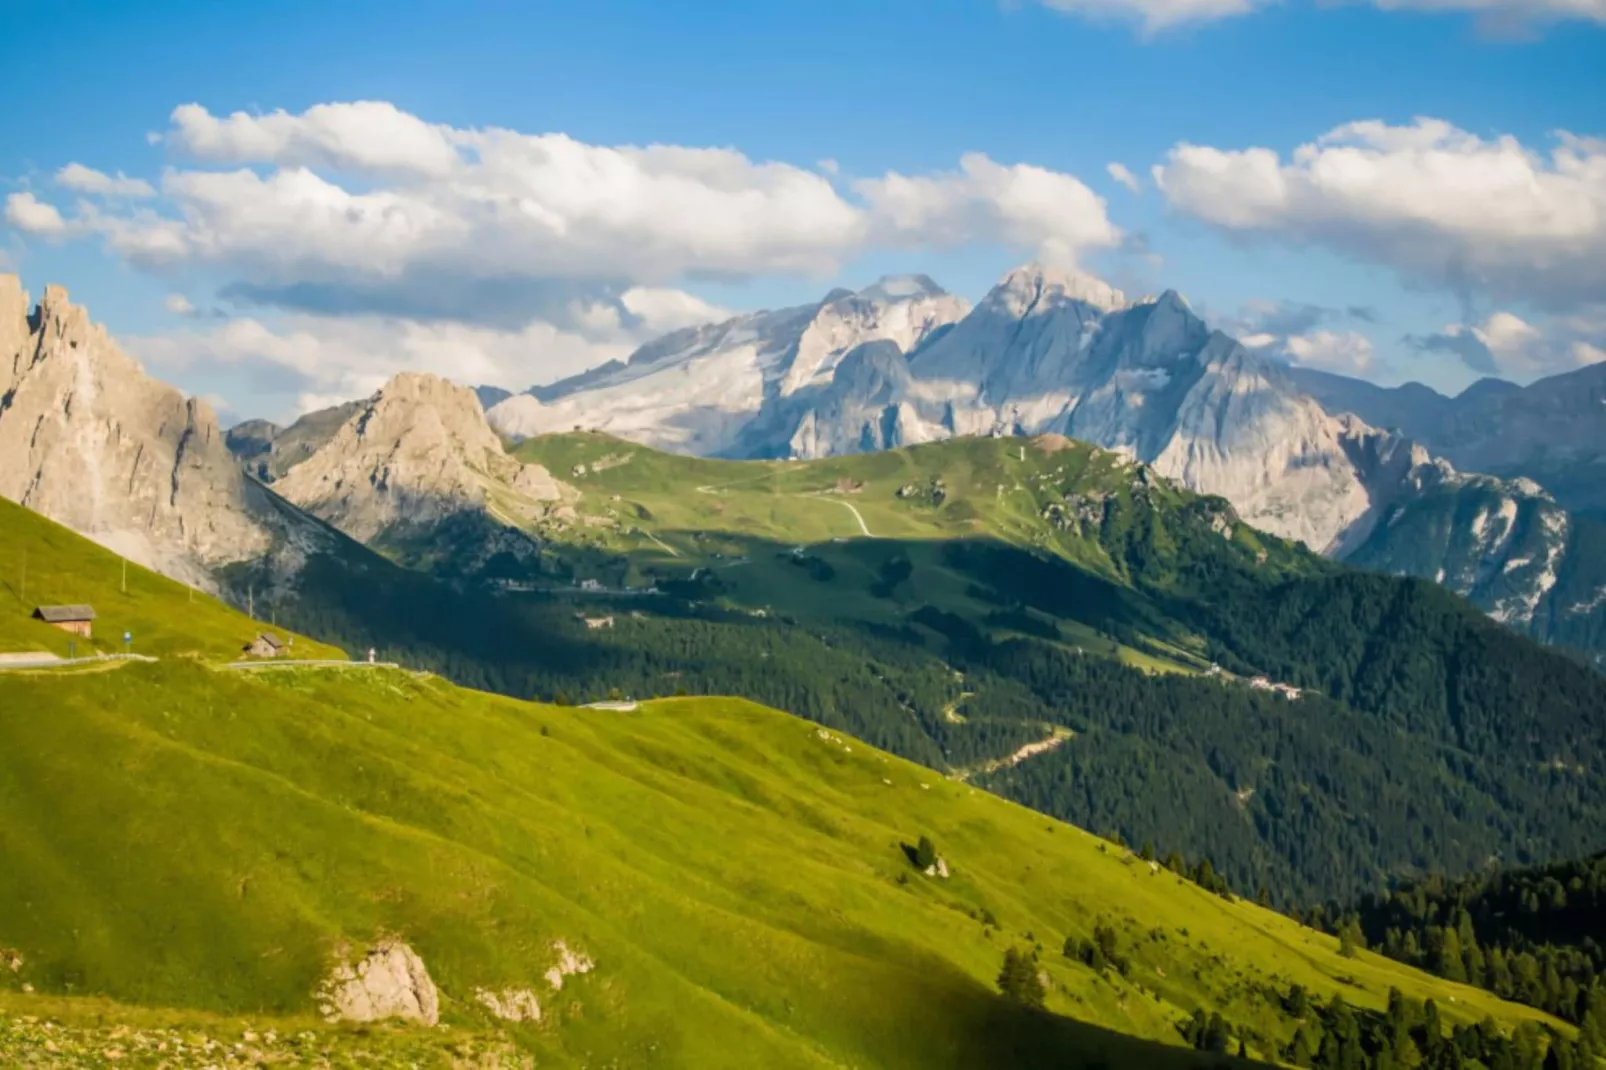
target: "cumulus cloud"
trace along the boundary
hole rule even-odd
[[[1123,234],[1107,217],[1105,201],[1074,176],[1030,165],[1002,166],[981,153],[962,156],[958,171],[926,176],[907,176],[896,173],[856,182],[853,189],[866,201],[876,235],[893,244],[949,247],[981,242],[998,242],[1035,249],[1040,259],[1073,266],[1086,250],[1117,246]]]
[[[538,321],[513,331],[442,322],[423,322],[370,316],[336,317],[295,314],[272,321],[247,316],[228,318],[163,334],[126,338],[125,347],[148,366],[168,374],[225,368],[244,374],[253,385],[253,404],[269,406],[273,416],[283,418],[373,393],[396,373],[407,370],[431,372],[465,383],[501,386],[513,390],[576,372],[601,362],[626,357],[636,343],[629,335],[617,334],[603,342]]]
[[[197,310],[193,304],[185,295],[178,293],[171,293],[164,299],[164,308],[170,313],[180,316],[193,316]]]
[[[1424,335],[1406,335],[1405,344],[1419,352],[1451,355],[1479,374],[1521,379],[1561,373],[1606,359],[1601,343],[1606,343],[1606,308],[1592,308],[1573,316],[1556,319],[1541,326],[1506,311],[1497,311],[1476,324],[1449,324],[1440,331]]]
[[[1307,333],[1289,336],[1283,342],[1284,351],[1293,364],[1351,376],[1364,377],[1374,371],[1374,347],[1372,341],[1364,334],[1354,331],[1335,332],[1328,330],[1318,330]]]
[[[1129,169],[1119,162],[1111,162],[1106,165],[1106,170],[1111,178],[1134,194],[1141,193],[1141,185],[1139,180]]]
[[[81,193],[106,197],[133,198],[146,198],[154,196],[156,192],[151,184],[141,179],[128,177],[120,171],[114,176],[105,173],[74,162],[60,169],[54,177],[56,183],[64,188]]]
[[[32,192],[24,191],[8,195],[6,200],[5,219],[9,225],[25,234],[47,237],[61,236],[67,232],[68,226],[60,212],[53,205],[39,201]]]
[[[1389,370],[1377,357],[1374,341],[1359,327],[1377,323],[1375,311],[1362,306],[1340,308],[1300,302],[1260,300],[1249,301],[1235,314],[1222,317],[1221,327],[1248,347],[1262,350],[1287,363],[1355,377],[1374,378]]]
[[[530,135],[503,129],[465,129],[426,122],[387,103],[322,104],[302,112],[215,116],[197,104],[176,108],[164,140],[172,151],[205,165],[170,169],[161,182],[161,211],[81,203],[71,219],[33,200],[18,209],[44,227],[50,211],[64,233],[95,234],[137,266],[152,270],[197,266],[226,278],[223,294],[234,300],[320,314],[385,314],[511,327],[598,293],[615,302],[630,288],[662,289],[694,279],[740,279],[775,274],[828,275],[846,259],[875,247],[950,246],[972,242],[1008,245],[1066,262],[1121,240],[1100,199],[1072,175],[967,154],[956,171],[927,175],[890,174],[840,186],[826,170],[752,159],[728,148],[591,145],[560,134]]]
[[[1407,10],[1468,13],[1476,17],[1482,29],[1500,35],[1522,34],[1556,23],[1575,20],[1606,24],[1606,0],[1370,0],[1373,6],[1386,11]],[[1240,16],[1269,5],[1274,0],[1041,0],[1050,9],[1097,19],[1137,22],[1148,36],[1180,25],[1210,22]]]
[[[302,165],[352,171],[444,176],[460,168],[459,143],[452,128],[424,122],[387,102],[363,101],[349,103],[316,105],[297,116],[280,109],[263,116],[238,112],[218,118],[196,103],[175,108],[165,142],[196,159],[221,164],[267,163],[282,166]]]
[[[1606,299],[1606,142],[1559,133],[1548,157],[1507,136],[1486,140],[1440,120],[1423,118],[1399,127],[1372,120],[1346,124],[1295,150],[1286,160],[1267,147],[1232,150],[1181,143],[1152,172],[1171,207],[1234,234],[1324,246],[1356,258],[1388,265],[1413,282],[1452,290],[1468,301],[1473,293],[1557,309]]]

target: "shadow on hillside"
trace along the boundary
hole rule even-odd
[[[1244,1067],[1273,1065],[1255,1060],[1200,1053],[1190,1049],[1140,1038],[1052,1013],[1025,1008],[972,984],[954,997],[944,1011],[952,1017],[961,1049],[954,1052],[952,1065],[1005,1070],[1179,1070],[1230,1065]]]

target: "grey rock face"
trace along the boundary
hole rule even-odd
[[[1373,426],[1397,429],[1463,469],[1509,478],[1524,477],[1542,484],[1564,508],[1606,518],[1606,364],[1596,364],[1520,386],[1499,380],[1484,379],[1452,399],[1417,383],[1389,389],[1335,375],[1294,368],[1295,380],[1332,412],[1352,412]]]
[[[834,291],[817,304],[745,315],[722,323],[680,330],[640,348],[627,363],[613,362],[566,381],[503,400],[489,411],[490,422],[499,432],[517,437],[582,427],[602,430],[664,449],[708,455],[767,456],[782,453],[808,406],[802,399],[828,391],[841,358],[864,342],[888,341],[905,353],[963,316],[968,305],[922,276],[887,277],[860,292]]]
[[[473,391],[432,375],[405,373],[394,378],[372,398],[352,405],[349,416],[309,457],[289,469],[273,486],[282,496],[360,542],[385,543],[465,536],[465,526],[475,529],[470,538],[481,543],[494,534],[496,546],[487,552],[509,551],[520,557],[535,553],[538,545],[523,529],[561,503],[566,489],[541,466],[522,464],[507,454],[488,423]]]
[[[362,403],[354,401],[303,415],[288,427],[281,428],[265,420],[249,420],[230,428],[225,437],[226,444],[252,477],[270,484],[323,447],[348,419],[362,408]]]
[[[263,556],[276,541],[274,511],[261,491],[244,478],[225,445],[211,407],[147,376],[60,287],[50,286],[33,311],[16,275],[0,276],[0,494],[76,530],[139,563],[188,582],[211,588],[210,568]]]

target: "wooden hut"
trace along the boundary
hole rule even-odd
[[[96,614],[92,606],[85,604],[74,605],[40,606],[34,610],[32,617],[65,631],[86,639],[92,638],[92,622],[96,619]]]

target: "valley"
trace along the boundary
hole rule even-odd
[[[318,1061],[376,1066],[578,1064],[737,1066],[1174,1066],[1206,1065],[1182,1041],[1189,1014],[1218,1014],[1253,1061],[1278,1061],[1298,1029],[1317,1030],[1314,1011],[1288,1012],[1282,999],[1297,987],[1314,1005],[1338,997],[1357,1014],[1383,1014],[1392,1000],[1434,1000],[1447,1028],[1494,1019],[1540,1043],[1561,1025],[1535,1011],[1401,967],[1242,900],[1217,895],[1118,846],[825,728],[739,700],[688,697],[644,702],[632,710],[563,708],[460,689],[429,673],[288,668],[262,675],[218,671],[234,653],[215,638],[257,627],[240,615],[141,572],[133,577],[147,620],[167,622],[160,661],[87,676],[0,672],[0,816],[0,955],[0,1055],[28,1066],[47,1040],[64,1067],[133,1060],[177,1066]],[[316,996],[332,968],[399,941],[419,958],[430,1024],[325,1022]],[[116,572],[114,556],[13,508],[3,527],[10,539],[77,555],[73,573]],[[1001,999],[992,982],[1008,949],[1032,951],[1046,984],[1046,1015]],[[1061,951],[1093,936],[1108,928],[1123,966],[1094,968]],[[919,836],[933,840],[949,877],[924,876],[903,854]],[[539,1011],[519,1021],[483,993],[501,993]]]
[[[1410,495],[1371,500],[1372,526],[1337,556],[1266,530],[1268,498],[1241,507],[1135,450],[1002,425],[798,457],[700,457],[580,429],[499,441],[473,392],[433,376],[399,375],[370,397],[281,427],[256,423],[222,435],[213,416],[141,373],[57,290],[29,321],[0,435],[51,426],[94,479],[89,515],[51,450],[31,452],[24,506],[0,500],[0,652],[7,772],[9,902],[0,942],[18,964],[0,984],[0,1044],[37,1045],[40,1012],[80,1066],[139,1055],[395,1064],[859,1065],[1186,1066],[1203,1050],[1298,1064],[1305,1046],[1350,1032],[1440,1050],[1425,998],[1470,1051],[1515,1044],[1566,1051],[1590,988],[1503,987],[1532,1008],[1444,984],[1472,978],[1371,934],[1395,960],[1356,951],[1354,904],[1385,883],[1586,856],[1606,823],[1606,790],[1591,773],[1606,759],[1606,676],[1512,631],[1550,620],[1551,635],[1593,650],[1596,604],[1559,619],[1552,602],[1593,589],[1593,528],[1537,494],[1458,474],[1407,444],[1329,417],[1357,470],[1406,472]],[[809,382],[885,382],[894,339],[864,353],[850,330]],[[1139,349],[1198,332],[1183,303],[1162,300],[1135,322]],[[31,617],[37,605],[92,606],[96,637],[75,637]],[[445,1025],[449,1035],[342,1021],[336,1003]],[[172,466],[174,491],[150,506],[139,491],[152,455]],[[866,1012],[869,991],[895,998],[896,1036]],[[138,396],[184,423],[105,406]],[[67,916],[97,920],[99,937],[63,939]],[[958,326],[925,322],[920,338],[954,347]],[[942,865],[911,865],[921,836],[936,841]],[[1092,299],[1064,282],[1037,304]],[[1318,902],[1332,905],[1308,927],[1289,917]],[[861,296],[832,299],[874,325]],[[84,375],[114,384],[80,398]]]

